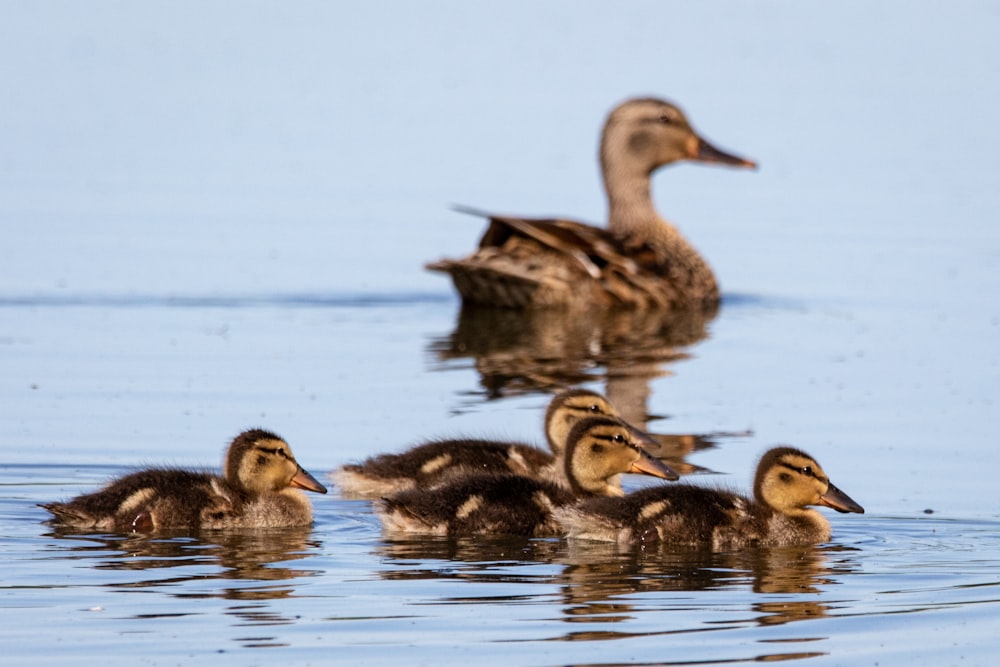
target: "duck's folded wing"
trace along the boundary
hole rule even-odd
[[[464,212],[488,217],[489,224],[480,241],[478,251],[466,260],[445,260],[428,265],[429,269],[450,272],[487,271],[504,275],[492,275],[491,280],[520,283],[524,289],[530,289],[554,275],[552,271],[537,271],[530,262],[524,262],[522,249],[526,241],[538,244],[544,250],[562,257],[568,265],[600,283],[603,290],[614,302],[625,304],[665,305],[666,301],[661,280],[657,274],[653,253],[644,247],[628,248],[607,230],[572,220],[549,218],[535,219],[487,214],[470,209],[460,209]]]

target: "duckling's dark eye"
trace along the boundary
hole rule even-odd
[[[814,474],[813,470],[811,466],[805,466],[800,469],[801,473],[808,476],[814,476]]]
[[[622,443],[626,441],[625,437],[623,435],[619,434],[615,434],[613,437],[613,441],[617,443]]]
[[[590,411],[595,413],[599,413],[600,411],[600,407],[596,404],[591,404],[589,408]]]
[[[662,113],[659,119],[660,121],[661,122],[665,124],[669,124],[673,122],[673,120],[668,114],[664,113],[663,115]]]

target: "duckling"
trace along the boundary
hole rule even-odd
[[[358,464],[345,465],[331,473],[332,479],[344,493],[366,497],[379,497],[410,488],[429,488],[470,472],[493,473],[510,473],[557,482],[562,478],[562,467],[557,464],[572,426],[584,418],[594,416],[618,416],[616,410],[606,398],[595,392],[584,389],[570,389],[559,393],[549,403],[544,420],[546,437],[552,454],[525,443],[474,439],[436,440],[424,443],[398,454],[382,454]],[[642,444],[650,446],[659,444],[637,431],[635,437],[646,440]]]
[[[569,488],[547,481],[509,473],[469,474],[432,489],[410,489],[381,500],[376,506],[376,512],[386,529],[394,532],[451,535],[502,534],[528,536],[557,535],[560,528],[551,515],[554,509],[574,502],[579,498],[623,495],[618,476],[627,472],[647,474],[667,479],[678,479],[675,472],[643,451],[634,429],[620,419],[609,417],[591,417],[579,421],[571,429],[561,458]]]
[[[251,528],[308,525],[312,522],[311,504],[299,489],[326,494],[326,488],[296,462],[287,443],[272,432],[253,428],[238,435],[228,448],[222,477],[208,473],[166,468],[154,468],[138,471],[115,480],[96,492],[79,496],[67,502],[39,505],[54,515],[54,523],[71,528],[121,532],[151,532],[162,529],[188,529]]]
[[[685,484],[647,488],[620,498],[598,498],[556,511],[556,517],[569,537],[632,544],[660,543],[669,545],[708,546],[715,550],[733,550],[751,546],[780,546],[821,543],[830,540],[831,530],[828,521],[810,505],[822,505],[843,513],[864,513],[863,508],[829,481],[828,476],[814,459],[800,449],[777,446],[764,454],[757,467],[752,499],[737,493]]]
[[[464,259],[445,259],[426,265],[429,270],[449,273],[464,302],[521,309],[590,306],[672,310],[693,308],[714,309],[719,301],[719,288],[711,268],[675,227],[656,213],[650,193],[650,177],[657,168],[681,160],[755,168],[755,162],[721,151],[699,136],[678,107],[659,98],[636,98],[618,105],[608,116],[601,137],[600,160],[609,209],[607,230],[563,219],[530,219],[486,214],[470,209],[458,209],[488,218],[490,223],[475,252]]]

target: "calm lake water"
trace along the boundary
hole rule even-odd
[[[995,4],[723,2],[509,3],[502,10],[441,3],[377,3],[347,10],[320,3],[227,6],[9,3],[0,24],[0,80],[9,99],[0,111],[0,213],[5,251],[0,283],[0,627],[4,664],[516,664],[520,665],[719,664],[783,660],[819,665],[989,665],[1000,650],[1000,506],[996,492],[1000,383],[1000,128],[994,120],[1000,97],[1000,11]],[[551,390],[568,383],[599,389],[654,432],[678,435],[677,462],[699,482],[747,488],[756,458],[774,443],[793,443],[816,456],[838,486],[867,508],[864,515],[830,514],[834,540],[821,546],[718,554],[633,550],[557,540],[393,540],[383,535],[367,501],[313,495],[316,523],[308,530],[144,537],[56,533],[36,503],[71,497],[146,463],[215,468],[229,439],[248,426],[263,426],[283,435],[312,474],[433,436],[468,434],[542,441],[541,416]],[[448,209],[456,203],[521,214],[564,214],[599,222],[605,214],[595,158],[597,130],[611,105],[636,93],[675,99],[709,140],[761,162],[757,173],[677,164],[655,177],[655,200],[713,263],[726,297],[718,316],[651,337],[642,319],[597,323],[462,312],[449,284],[421,264],[472,249],[483,223]]]

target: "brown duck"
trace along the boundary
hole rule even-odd
[[[596,416],[618,417],[616,410],[603,395],[585,389],[571,389],[558,393],[550,402],[544,418],[545,433],[551,454],[528,443],[468,438],[434,440],[420,444],[400,453],[381,454],[357,464],[347,464],[332,472],[331,477],[344,494],[365,497],[380,497],[411,488],[429,488],[470,473],[513,473],[566,485],[559,460],[572,427],[584,418]],[[647,448],[660,444],[637,430],[635,435]]]
[[[770,449],[761,459],[755,475],[753,498],[728,491],[683,484],[647,488],[619,498],[598,498],[556,511],[556,516],[568,537],[631,544],[658,544],[709,547],[715,550],[733,550],[753,546],[779,546],[828,542],[831,536],[830,523],[810,505],[826,506],[840,512],[864,513],[864,509],[834,485],[817,462],[803,451],[788,446]]]
[[[641,473],[668,479],[677,479],[676,473],[643,451],[634,429],[620,419],[608,417],[592,417],[580,421],[571,430],[561,459],[569,488],[551,482],[513,474],[479,473],[460,477],[432,489],[411,489],[380,500],[375,509],[385,528],[391,532],[448,535],[500,535],[541,536],[558,534],[560,528],[551,515],[554,509],[587,497],[623,495],[617,477],[623,473]]]
[[[657,168],[681,160],[754,168],[756,163],[715,148],[694,131],[684,114],[673,104],[653,97],[626,100],[611,112],[604,126],[600,148],[600,163],[609,204],[608,229],[562,219],[531,219],[483,214],[491,221],[475,252],[464,259],[445,259],[426,265],[431,270],[449,273],[465,303],[514,308],[593,307],[657,308],[661,309],[714,308],[719,300],[719,286],[708,264],[671,223],[662,218],[653,207],[649,178]]]
[[[223,477],[209,473],[167,468],[150,468],[121,477],[95,492],[77,497],[67,502],[40,505],[54,514],[54,524],[77,529],[120,532],[151,532],[162,529],[180,529],[259,528],[309,525],[312,521],[311,505],[300,489],[326,494],[326,488],[297,463],[287,443],[274,433],[254,428],[242,433],[234,439],[227,451]]]

